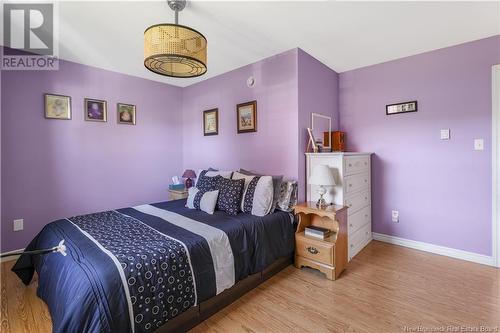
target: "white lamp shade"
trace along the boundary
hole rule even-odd
[[[333,174],[329,166],[325,165],[317,165],[313,170],[313,171],[310,178],[309,179],[309,184],[314,185],[332,186],[336,185]]]

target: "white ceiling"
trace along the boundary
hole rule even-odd
[[[290,49],[300,47],[336,71],[340,72],[490,36],[500,34],[500,2],[314,2],[310,1],[292,2],[191,1],[180,15],[180,24],[188,25],[203,33],[208,41],[208,73],[201,77],[192,79],[167,78],[150,72],[143,66],[143,33],[146,27],[156,23],[173,21],[173,13],[164,1],[97,2],[60,2],[59,7],[60,58],[179,86],[186,86]]]

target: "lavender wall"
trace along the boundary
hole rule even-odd
[[[183,164],[185,168],[204,168],[211,166],[223,169],[237,169],[241,167],[272,174],[283,174],[290,178],[299,180],[300,200],[305,199],[305,161],[304,156],[307,140],[306,128],[310,126],[310,112],[317,112],[332,116],[334,120],[333,126],[337,129],[338,119],[338,74],[299,48],[283,53],[185,88],[183,103]],[[236,134],[236,104],[257,99],[258,109],[258,129],[257,133]],[[204,137],[202,111],[219,107],[219,135]],[[256,85],[252,88],[246,87],[246,81],[249,76],[255,76]]]
[[[1,81],[2,209],[1,252],[25,247],[32,238],[44,225],[52,220],[78,214],[164,200],[167,196],[166,189],[171,177],[182,172],[182,143],[180,110],[182,89],[164,84],[69,62],[61,61],[59,71],[3,71]],[[73,120],[44,120],[43,94],[47,92],[72,96]],[[108,101],[108,123],[84,122],[83,102],[84,97],[103,99]],[[116,121],[116,102],[123,102],[137,105],[137,126],[119,125]],[[12,232],[12,219],[24,218],[24,231]]]
[[[211,166],[223,169],[232,169],[245,168],[271,174],[281,174],[296,179],[298,170],[297,132],[297,48],[190,86],[184,89],[183,97],[183,168],[199,169]],[[236,133],[236,104],[257,99],[257,132],[240,134]],[[219,108],[219,134],[214,136],[203,136],[203,110]],[[246,82],[251,75],[256,79],[255,87],[247,87]]]
[[[491,66],[500,63],[500,36],[481,40],[347,72],[340,74],[340,128],[348,133],[349,149],[374,152],[372,173],[373,231],[381,233],[487,255],[492,254],[491,205],[491,124]],[[389,116],[385,116],[385,104],[418,99],[419,112]],[[473,138],[485,138],[485,151],[473,151]],[[451,141],[440,140],[440,129],[451,129]],[[400,213],[400,224],[391,223],[391,209],[397,209]]]
[[[337,130],[339,125],[338,92],[339,75],[334,71],[304,51],[300,49],[298,51],[298,123],[299,127],[298,140],[298,149],[299,153],[298,168],[298,175],[300,194],[299,200],[305,200],[306,190],[305,152],[309,136],[306,129],[310,126],[312,112],[323,114],[332,117],[332,130]]]

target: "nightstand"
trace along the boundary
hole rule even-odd
[[[315,202],[305,202],[294,207],[294,212],[298,217],[299,221],[295,236],[295,267],[299,268],[306,266],[320,271],[326,274],[327,278],[331,280],[338,278],[346,266],[348,261],[347,232],[347,207],[332,205],[322,209],[317,208]],[[332,234],[324,240],[306,236],[304,231],[307,226],[315,226],[333,230]]]
[[[187,189],[179,190],[174,190],[170,189],[168,190],[169,194],[169,201],[175,200],[184,199],[188,197],[188,191]]]

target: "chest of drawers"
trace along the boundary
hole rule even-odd
[[[348,259],[350,260],[372,240],[371,225],[371,153],[356,153],[341,152],[337,153],[306,153],[306,180],[310,177],[311,173],[315,166],[323,164],[330,166],[335,178],[336,186],[326,187],[328,192],[324,197],[327,203],[332,203],[336,205],[343,205],[348,207],[347,219],[348,233]],[[307,201],[317,201],[319,197],[317,193],[318,186],[313,185],[307,185],[306,193],[307,197]]]

